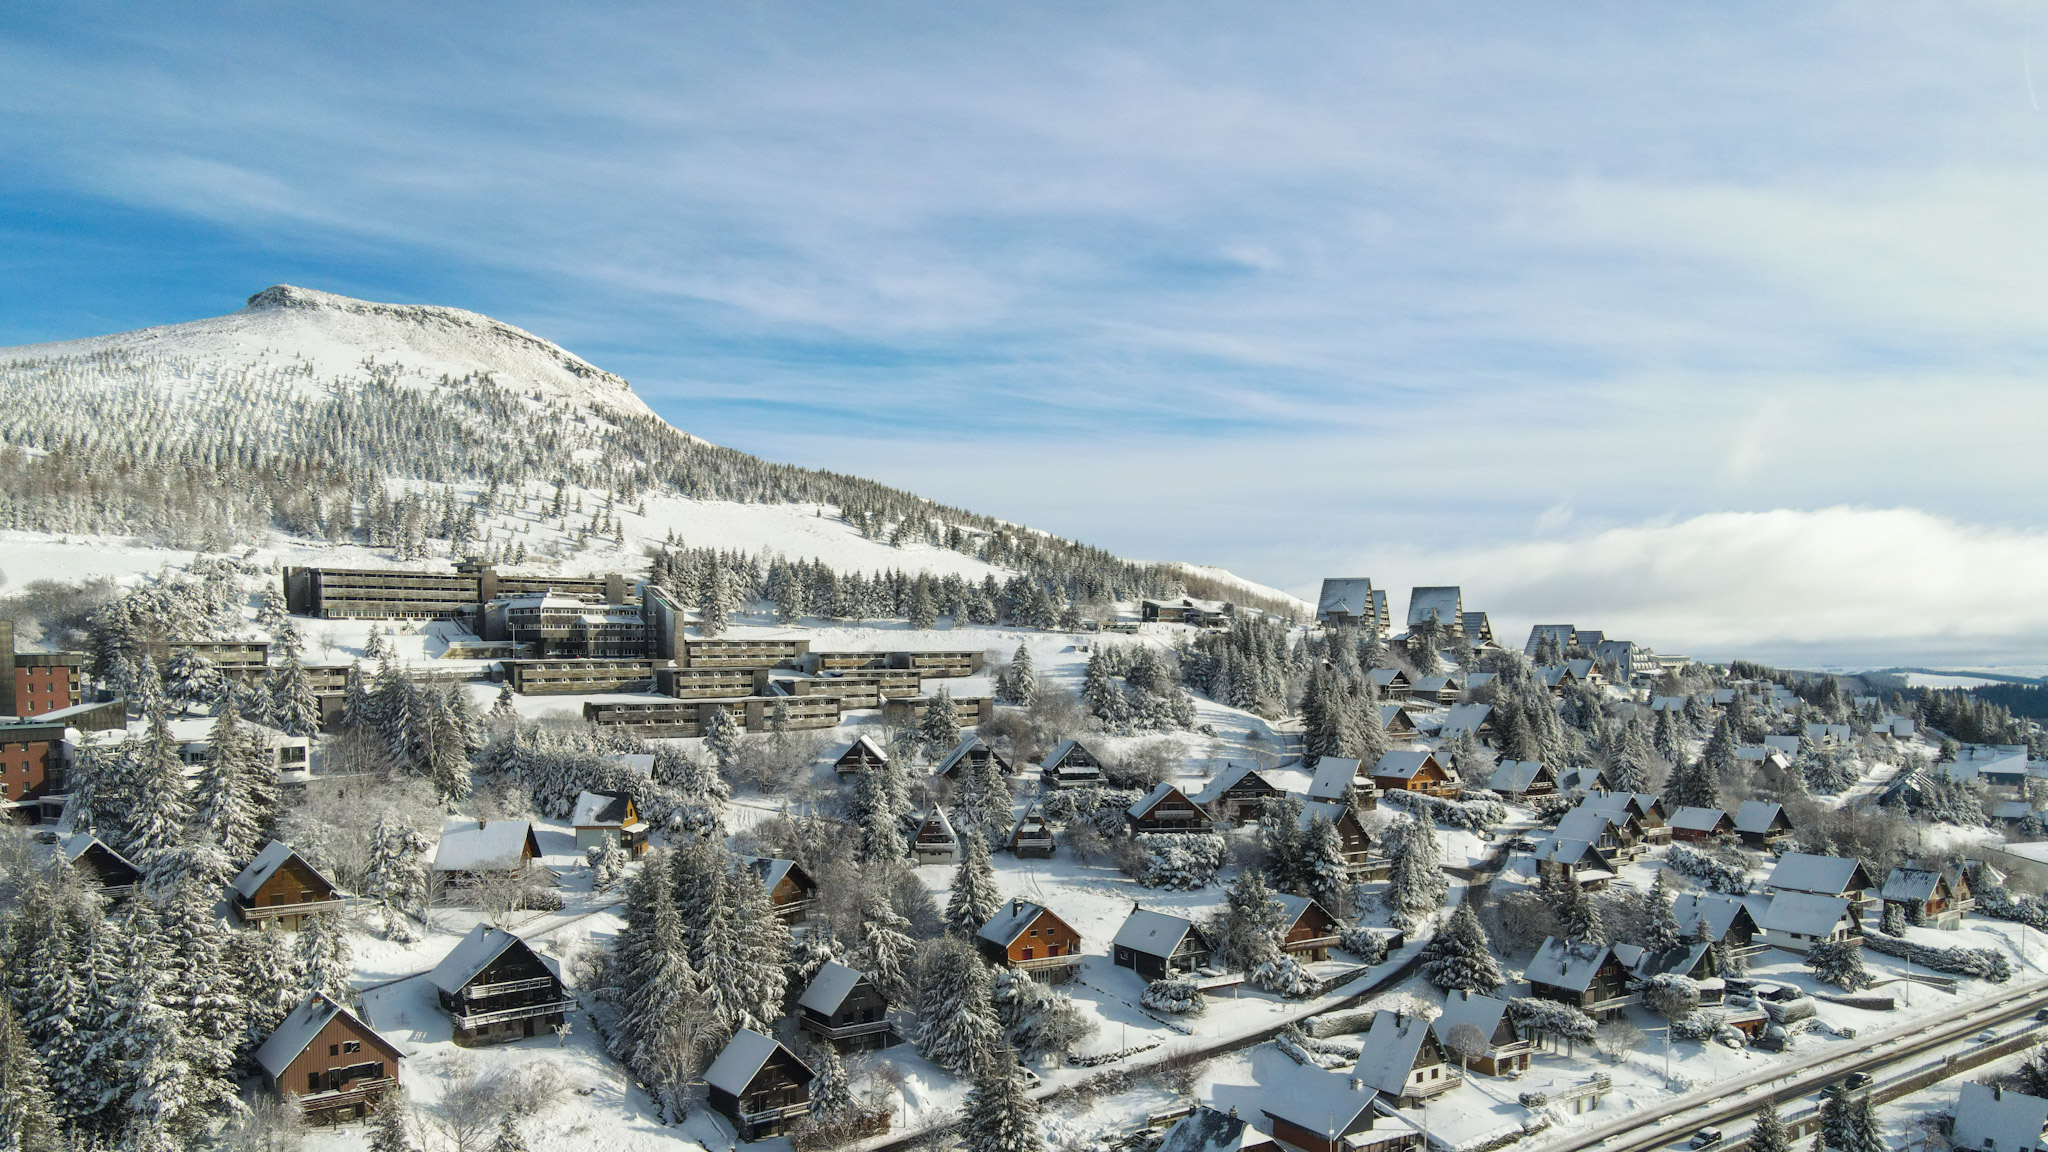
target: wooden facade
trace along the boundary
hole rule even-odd
[[[890,1003],[866,974],[830,961],[814,977],[798,1001],[797,1021],[806,1034],[828,1043],[842,1053],[875,1050],[901,1041],[889,1019]]]
[[[318,1122],[364,1117],[386,1093],[398,1087],[403,1053],[353,1012],[316,993],[294,1009],[256,1052],[255,1061],[262,1072],[264,1089],[282,1103]]]
[[[1133,804],[1127,812],[1127,822],[1133,834],[1152,833],[1206,833],[1213,830],[1213,823],[1203,809],[1177,787],[1169,784],[1161,784],[1145,797]]]
[[[1081,936],[1078,931],[1048,909],[1031,902],[1013,899],[985,924],[976,935],[976,944],[991,963],[1030,973],[1035,979],[1061,982],[1069,978],[1080,963]]]
[[[298,930],[309,916],[325,913],[340,913],[346,905],[336,887],[292,849],[278,841],[270,841],[260,855],[231,882],[231,904],[239,922],[252,927]]]
[[[755,1141],[783,1134],[789,1126],[807,1114],[809,1106],[809,1088],[814,1072],[782,1044],[750,1029],[740,1029],[706,1073],[707,1103],[732,1123],[740,1140]]]
[[[466,1046],[497,1044],[553,1034],[574,1004],[555,967],[522,940],[500,929],[487,929],[479,924],[429,976],[437,989],[440,1006],[453,1022],[455,1044]]]

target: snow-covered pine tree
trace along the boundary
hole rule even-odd
[[[1087,666],[1081,695],[1083,702],[1094,716],[1102,720],[1107,728],[1114,732],[1122,732],[1128,729],[1130,718],[1130,707],[1124,690],[1111,673],[1103,650],[1098,649],[1090,658]]]
[[[495,699],[488,718],[494,723],[516,722],[517,716],[515,702],[516,698],[509,680],[502,685]]]
[[[1044,1056],[1069,1052],[1095,1033],[1097,1024],[1075,1007],[1069,997],[1034,979],[1026,972],[1005,968],[995,972],[989,998],[1007,1042],[1026,1063]]]
[[[1298,842],[1301,853],[1299,871],[1308,893],[1328,909],[1341,911],[1348,897],[1349,884],[1348,863],[1344,853],[1341,837],[1334,822],[1318,815],[1311,818]]]
[[[1720,808],[1719,785],[1705,758],[1683,759],[1677,760],[1664,789],[1664,800],[1674,808],[1687,806],[1711,808]]]
[[[347,670],[344,680],[344,703],[340,726],[344,731],[354,733],[367,733],[373,730],[375,710],[371,699],[370,692],[359,661],[352,661]]]
[[[345,930],[338,914],[323,912],[303,917],[295,948],[295,967],[302,991],[319,993],[338,1003],[349,1003],[353,997],[351,951]]]
[[[963,839],[963,851],[946,909],[947,926],[965,938],[971,938],[1002,905],[1002,896],[997,887],[986,837],[969,835]]]
[[[371,1115],[368,1152],[417,1152],[417,1147],[413,1141],[407,1106],[402,1090],[394,1088],[386,1091],[376,1103]]]
[[[1303,865],[1309,854],[1302,843],[1301,818],[1306,806],[1298,795],[1289,794],[1279,799],[1268,799],[1263,805],[1259,822],[1259,838],[1264,858],[1263,866],[1268,880],[1278,890],[1293,892],[1305,887],[1309,881]]]
[[[909,991],[909,971],[917,945],[905,931],[911,925],[885,897],[873,896],[866,905],[861,920],[863,939],[858,955],[860,967],[881,992],[893,1003],[904,1003]]]
[[[164,953],[146,902],[131,903],[128,951],[113,996],[113,1008],[94,1040],[94,1066],[105,1078],[115,1112],[124,1122],[123,1144],[130,1148],[168,1151],[184,1146],[183,1139],[196,1133],[206,1118],[193,1094],[197,1077],[183,1058],[188,1049],[177,1013],[166,1002],[168,988]]]
[[[1844,1152],[1887,1152],[1888,1145],[1884,1139],[1882,1125],[1875,1111],[1870,1094],[1866,1093],[1856,1099],[1851,1117],[1850,1133],[1851,1141]]]
[[[287,934],[279,932],[230,932],[223,945],[223,962],[240,1000],[242,1012],[242,1031],[237,1043],[238,1056],[246,1056],[282,1022],[303,996],[293,954],[294,943]]]
[[[914,583],[906,610],[906,621],[911,629],[928,630],[936,625],[937,608],[931,593],[929,576],[920,576]]]
[[[712,1037],[713,1025],[702,1008],[701,981],[691,964],[683,917],[673,897],[669,871],[658,862],[643,869],[635,884],[635,915],[630,922],[637,933],[638,948],[616,954],[622,967],[619,998],[625,1010],[616,1047],[629,1066],[650,1088],[665,1116],[679,1120],[686,1105],[687,1088],[704,1052],[725,1039]]]
[[[429,846],[423,835],[386,813],[373,825],[370,835],[370,863],[363,887],[380,912],[385,937],[404,942],[418,939],[413,922],[424,924],[428,910],[430,876],[425,854]]]
[[[1560,877],[1547,877],[1545,895],[1569,943],[1598,946],[1608,943],[1608,933],[1598,906],[1578,882]]]
[[[1845,1082],[1838,1080],[1824,1091],[1819,1110],[1819,1128],[1816,1134],[1818,1145],[1836,1152],[1860,1152],[1856,1131],[1855,1106]]]
[[[242,1000],[223,959],[222,943],[229,934],[228,926],[213,911],[220,885],[189,883],[180,886],[164,904],[158,925],[156,954],[162,957],[166,980],[161,1000],[176,1015],[184,1048],[180,1055],[190,1073],[185,1091],[190,1103],[203,1116],[229,1115],[238,1110],[234,1073],[244,1014]]]
[[[1439,909],[1450,888],[1442,866],[1442,852],[1432,823],[1423,817],[1410,817],[1397,824],[1392,846],[1388,888],[1382,898],[1391,912],[1406,918],[1425,915]]]
[[[1038,689],[1036,672],[1028,647],[1020,642],[1004,672],[999,687],[1001,702],[1029,708],[1036,697]]]
[[[68,1146],[52,1107],[47,1080],[32,1042],[8,1001],[0,998],[0,1150],[7,1152],[58,1152]]]
[[[1005,1047],[991,1052],[978,1068],[966,1105],[965,1146],[969,1152],[1042,1152],[1044,1145],[1039,1123],[1039,1105],[1030,1097],[1016,1055]]]
[[[234,708],[225,709],[212,727],[210,756],[201,766],[193,785],[197,800],[195,815],[199,832],[220,848],[226,859],[239,868],[254,856],[261,843],[262,828],[249,787],[253,759],[257,754],[250,734]]]
[[[808,1062],[814,1073],[809,1089],[808,1119],[819,1128],[828,1130],[855,1122],[860,1117],[861,1109],[852,1092],[844,1063],[835,1047],[829,1041],[812,1045]]]
[[[313,736],[318,732],[320,717],[319,706],[304,667],[296,657],[288,657],[284,663],[273,668],[266,676],[267,714],[279,729],[292,736]]]
[[[1284,908],[1258,870],[1246,869],[1226,890],[1226,902],[1218,935],[1219,949],[1227,963],[1241,970],[1253,970],[1279,957],[1278,936],[1285,926]]]
[[[748,1025],[766,1033],[782,1013],[787,988],[787,970],[791,936],[787,925],[774,909],[766,884],[752,865],[740,860],[732,870],[736,888],[733,904],[734,921],[739,928],[744,980],[741,989],[746,1016],[756,1022]]]
[[[714,552],[708,556],[705,567],[701,574],[698,604],[698,624],[701,634],[708,637],[718,636],[726,630],[733,605],[728,575]]]
[[[713,708],[705,722],[704,748],[722,774],[734,772],[744,747],[743,733],[725,708]]]
[[[1644,923],[1640,945],[1653,951],[1662,951],[1678,947],[1687,942],[1673,912],[1672,897],[1667,884],[1665,870],[1659,869],[1655,874],[1651,888],[1645,894]]]
[[[939,1067],[956,1075],[966,1075],[990,1060],[1002,1039],[990,1001],[990,977],[984,964],[971,946],[948,936],[928,943],[920,951],[913,981],[913,993],[918,1022],[916,1041],[919,1052]]]
[[[1827,940],[1814,943],[1805,961],[1814,971],[1816,979],[1853,992],[1869,987],[1874,981],[1863,965],[1860,948],[1856,945],[1840,941]]]
[[[1425,946],[1422,955],[1422,972],[1436,986],[1446,991],[1462,990],[1492,995],[1503,984],[1503,975],[1492,953],[1489,941],[1470,901],[1461,903],[1442,930]]]
[[[1609,784],[1615,791],[1624,793],[1645,791],[1649,785],[1646,771],[1635,755],[1626,749],[1619,749],[1612,754],[1604,774]]]
[[[930,697],[918,727],[919,741],[926,756],[935,759],[943,756],[957,745],[961,739],[957,711],[949,688],[941,687],[936,695]]]
[[[975,763],[973,758],[959,770],[960,780],[955,797],[954,816],[956,827],[963,837],[971,833],[993,845],[1002,842],[1007,835],[1013,819],[1013,795],[1009,784],[992,756]]]
[[[127,842],[117,847],[146,872],[151,868],[151,857],[182,842],[191,816],[184,775],[184,764],[180,746],[171,733],[166,712],[158,710],[148,717],[148,728],[132,764],[133,770],[124,799]]]

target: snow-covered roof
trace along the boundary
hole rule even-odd
[[[1220,799],[1225,792],[1237,786],[1249,776],[1255,778],[1254,784],[1277,791],[1284,791],[1272,785],[1260,775],[1255,765],[1227,766],[1224,772],[1215,777],[1197,793],[1190,797],[1195,803],[1206,807]]]
[[[1767,735],[1764,739],[1764,745],[1790,755],[1797,755],[1800,750],[1800,737],[1793,735]]]
[[[1410,628],[1433,620],[1445,628],[1461,625],[1462,621],[1461,591],[1457,585],[1412,588],[1407,623]]]
[[[230,887],[245,899],[251,899],[285,862],[298,854],[290,846],[276,840],[270,840],[248,865],[230,881]],[[324,881],[326,878],[301,857],[299,863]]]
[[[1152,809],[1165,800],[1168,795],[1178,793],[1179,789],[1171,782],[1161,782],[1143,797],[1131,804],[1127,810],[1127,815],[1136,819],[1143,819]],[[1186,799],[1186,793],[1180,793]]]
[[[1322,908],[1319,902],[1308,896],[1285,894],[1277,894],[1273,897],[1282,907],[1284,924],[1290,927],[1298,922],[1311,906]],[[1334,921],[1326,909],[1322,909],[1325,916]]]
[[[1502,760],[1489,779],[1486,787],[1494,792],[1519,793],[1527,790],[1544,770],[1543,764],[1537,760]]]
[[[1790,853],[1780,858],[1766,886],[1782,891],[1801,892],[1837,895],[1869,886],[1868,875],[1864,874],[1860,863],[1856,858],[1824,856],[1804,853]]]
[[[96,846],[113,859],[139,874],[140,870],[128,859],[90,833],[77,833],[64,837],[56,846],[57,854],[65,864],[72,864]]]
[[[1346,1133],[1357,1131],[1369,1124],[1377,1128],[1379,1116],[1373,1105],[1380,1095],[1356,1076],[1309,1065],[1300,1065],[1281,1057],[1261,1070],[1259,1084],[1263,1091],[1261,1109],[1264,1113],[1332,1140]]]
[[[1881,898],[1886,901],[1907,902],[1913,900],[1927,901],[1935,897],[1937,888],[1943,883],[1943,875],[1939,870],[1902,867],[1894,867],[1888,875],[1881,889]]]
[[[1632,817],[1624,811],[1611,811],[1582,806],[1565,813],[1554,832],[1555,838],[1569,840],[1575,839],[1596,842],[1612,827],[1620,825]]]
[[[1361,1038],[1361,1051],[1352,1073],[1369,1087],[1392,1096],[1401,1096],[1431,1028],[1430,1022],[1423,1017],[1403,1015],[1381,1009]]]
[[[1570,646],[1577,628],[1568,624],[1539,624],[1532,627],[1524,649],[1525,654],[1533,655],[1540,644],[1546,639],[1555,640],[1561,648]]]
[[[836,961],[828,961],[815,975],[798,1000],[800,1006],[827,1016],[837,1012],[847,997],[863,978],[862,972]]]
[[[1605,788],[1606,782],[1603,772],[1596,767],[1566,768],[1559,776],[1559,785],[1561,790],[1577,794],[1584,794]]]
[[[1731,896],[1688,893],[1677,897],[1673,904],[1673,912],[1682,934],[1689,937],[1695,934],[1701,918],[1705,919],[1709,936],[1716,941],[1724,939],[1738,919],[1749,915],[1747,904]]]
[[[1672,973],[1689,976],[1697,968],[1710,947],[1704,943],[1686,943],[1660,951],[1645,951],[1631,964],[1631,974],[1638,979],[1646,979],[1661,974]]]
[[[1462,687],[1458,679],[1452,675],[1421,676],[1413,682],[1413,691],[1419,694],[1437,695],[1446,690],[1460,691]]]
[[[1361,762],[1354,758],[1324,756],[1320,759],[1307,793],[1309,799],[1321,801],[1343,801],[1357,785],[1361,769]]]
[[[514,947],[527,947],[520,938],[502,929],[477,924],[428,975],[428,982],[441,991],[452,994],[465,986],[506,951]],[[533,953],[545,966],[559,974],[557,964],[544,956]]]
[[[1451,706],[1445,713],[1439,734],[1446,739],[1454,739],[1469,733],[1476,733],[1480,726],[1486,722],[1492,709],[1488,704],[1457,704]]]
[[[1669,822],[1673,830],[1708,833],[1715,831],[1731,820],[1723,809],[1694,806],[1685,806],[1674,813]]]
[[[1548,937],[1538,949],[1525,969],[1525,978],[1531,981],[1582,993],[1590,987],[1600,968],[1615,950],[1612,946],[1573,945],[1560,938]]]
[[[767,891],[771,893],[787,878],[794,874],[800,886],[810,887],[810,879],[793,860],[744,856],[738,858],[750,867],[761,877]]]
[[[624,827],[630,800],[625,793],[586,790],[578,793],[570,823],[576,828],[609,827]]]
[[[403,1057],[403,1051],[379,1033],[360,1017],[324,995],[312,993],[288,1015],[257,1050],[253,1059],[274,1079],[282,1075],[296,1057],[302,1053],[327,1024],[338,1016],[348,1017],[363,1033],[375,1037],[399,1057]]]
[[[922,840],[935,823],[937,827],[936,831],[950,841],[957,841],[957,835],[944,809],[935,804],[921,825],[916,837]]]
[[[1686,696],[1653,696],[1650,705],[1652,712],[1682,712],[1688,700]]]
[[[976,935],[1006,948],[1042,914],[1051,914],[1042,905],[1019,899],[1013,899],[1001,907],[979,930]]]
[[[1578,868],[1577,876],[1581,880],[1613,876],[1606,868],[1606,862],[1593,847],[1592,842],[1586,839],[1562,837],[1552,835],[1538,842],[1532,856],[1537,862],[1554,863]]]
[[[1273,1142],[1271,1135],[1245,1119],[1204,1106],[1197,1106],[1194,1111],[1177,1122],[1167,1133],[1155,1152],[1242,1152],[1246,1149],[1268,1145]]]
[[[1386,777],[1398,779],[1411,779],[1430,764],[1435,763],[1433,753],[1426,750],[1390,750],[1382,755],[1372,770],[1371,775],[1375,777]]]
[[[934,774],[941,775],[949,774],[967,755],[979,747],[985,747],[984,743],[978,735],[970,732],[964,735],[960,742],[933,767]]]
[[[1432,1023],[1440,1040],[1447,1043],[1453,1031],[1461,1025],[1471,1025],[1490,1043],[1507,1009],[1506,1001],[1460,989],[1448,993],[1442,1014]]]
[[[1382,667],[1368,670],[1366,674],[1368,680],[1378,687],[1384,689],[1389,687],[1397,681],[1405,685],[1409,682],[1405,672],[1397,668]]]
[[[1335,613],[1359,617],[1374,617],[1373,589],[1370,578],[1326,578],[1323,582],[1316,611],[1319,617]]]
[[[1758,800],[1749,800],[1744,802],[1733,816],[1737,832],[1749,834],[1762,834],[1771,831],[1783,814],[1782,806],[1778,803]]]
[[[1113,939],[1113,944],[1152,956],[1170,956],[1194,926],[1191,920],[1179,916],[1136,907],[1128,916]]]
[[[1847,898],[1802,891],[1779,891],[1757,921],[1763,929],[1815,937],[1823,937],[1831,934],[1847,912],[1850,903]]]
[[[1070,738],[1063,738],[1041,761],[1042,766],[1049,769],[1064,770],[1070,767],[1064,762],[1077,751],[1094,759],[1091,753],[1076,741]],[[1089,766],[1073,766],[1077,770],[1092,772],[1099,772],[1098,767]]]
[[[1303,804],[1297,816],[1297,827],[1306,830],[1316,819],[1322,819],[1334,825],[1351,813],[1350,807],[1343,802],[1309,801]]]
[[[532,835],[530,822],[523,820],[480,821],[463,817],[452,817],[445,820],[432,868],[436,871],[518,870],[522,865],[523,851]]]
[[[707,1085],[739,1096],[778,1050],[787,1051],[778,1041],[751,1029],[742,1028],[735,1034],[704,1074]],[[789,1057],[801,1066],[793,1052]]]
[[[838,759],[843,760],[864,750],[866,755],[887,764],[890,759],[879,743],[869,735],[864,734],[855,739]]]
[[[1969,1082],[1961,1085],[1951,1142],[1954,1148],[1999,1152],[2035,1152],[2048,1146],[2043,1137],[2044,1129],[2048,1129],[2048,1101],[2015,1091]]]

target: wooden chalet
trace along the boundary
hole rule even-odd
[[[1324,756],[1318,759],[1306,796],[1308,801],[1354,805],[1366,809],[1376,809],[1378,789],[1362,763],[1356,758]]]
[[[1880,891],[1880,897],[1886,909],[1897,906],[1910,922],[1919,922],[1935,928],[1952,929],[1960,924],[1963,914],[1975,906],[1966,877],[1936,868],[1926,868],[1910,864],[1892,869]]]
[[[869,772],[887,765],[890,759],[878,742],[868,735],[861,735],[834,762],[835,771],[841,775]]]
[[[818,889],[816,882],[794,861],[770,858],[740,857],[759,876],[769,895],[771,905],[778,916],[789,923],[802,923],[816,904]]]
[[[1269,1133],[1237,1114],[1234,1108],[1228,1113],[1198,1104],[1194,1110],[1173,1124],[1162,1139],[1155,1152],[1283,1152],[1283,1147]]]
[[[1397,668],[1375,668],[1367,671],[1367,678],[1383,697],[1393,699],[1405,698],[1410,694],[1413,684],[1405,672]]]
[[[1746,845],[1759,848],[1768,848],[1790,842],[1794,834],[1793,825],[1781,805],[1774,802],[1751,800],[1744,802],[1733,816],[1734,831]]]
[[[1593,845],[1605,859],[1615,863],[1630,861],[1647,851],[1648,840],[1633,813],[1611,809],[1601,809],[1583,805],[1566,813],[1560,820],[1554,834],[1559,839],[1585,840]]]
[[[1557,773],[1539,760],[1501,760],[1487,781],[1486,788],[1503,796],[1519,799],[1553,795],[1558,791]]]
[[[1448,796],[1456,792],[1458,787],[1456,779],[1432,752],[1424,750],[1390,750],[1383,755],[1370,771],[1375,788],[1383,791],[1406,790],[1437,796]]]
[[[1118,966],[1129,968],[1148,981],[1189,975],[1210,965],[1212,950],[1209,941],[1199,927],[1187,918],[1167,913],[1147,910],[1135,906],[1112,940],[1112,960]]]
[[[48,843],[48,852],[77,873],[86,887],[115,902],[125,901],[132,895],[141,878],[141,870],[90,833],[80,833]]]
[[[575,1003],[562,982],[557,962],[534,951],[524,940],[499,928],[478,925],[428,974],[428,982],[436,988],[440,1005],[454,1023],[453,1041],[462,1047],[503,1043],[552,1033]]]
[[[434,873],[452,882],[465,883],[484,876],[521,877],[533,872],[541,854],[531,823],[524,820],[487,820],[479,818],[452,817],[445,820],[432,867]]]
[[[1399,1107],[1415,1107],[1456,1087],[1462,1079],[1459,1067],[1449,1062],[1441,1040],[1428,1019],[1384,1010],[1377,1012],[1368,1030],[1359,1037],[1361,1050],[1352,1075]]]
[[[1671,816],[1670,825],[1674,841],[1689,843],[1713,842],[1734,835],[1735,822],[1725,811],[1715,808],[1689,806],[1680,808]]]
[[[1733,896],[1687,893],[1674,898],[1673,911],[1682,935],[1689,940],[1700,933],[1703,920],[1705,925],[1705,936],[1709,941],[1746,949],[1761,930],[1745,902]]]
[[[1463,1067],[1491,1076],[1511,1075],[1527,1070],[1532,1048],[1531,1040],[1521,1035],[1505,1000],[1457,989],[1448,993],[1443,1013],[1433,1021],[1433,1027],[1451,1058],[1458,1059]],[[1464,1038],[1460,1030],[1469,1027],[1482,1039],[1483,1050],[1475,1054],[1460,1051]]]
[[[1725,990],[1712,948],[1706,941],[1689,940],[1671,948],[1653,951],[1645,949],[1630,965],[1631,976],[1638,981],[1646,981],[1661,975],[1675,975],[1687,977],[1699,985],[1701,1004],[1721,1004]]]
[[[1153,833],[1207,833],[1213,831],[1213,822],[1202,808],[1172,783],[1161,782],[1127,809],[1127,822],[1132,834]]]
[[[1589,891],[1597,891],[1606,887],[1617,875],[1611,863],[1588,840],[1554,835],[1539,842],[1533,854],[1539,876],[1576,884]]]
[[[1054,855],[1056,844],[1054,834],[1041,805],[1031,804],[1013,826],[1005,843],[1007,849],[1019,858],[1049,858]]]
[[[648,827],[642,820],[630,795],[622,792],[585,790],[577,796],[571,819],[577,851],[585,852],[596,846],[617,846],[634,858],[643,855],[647,849]]]
[[[1280,941],[1282,950],[1305,962],[1328,960],[1330,948],[1337,946],[1341,926],[1337,918],[1311,897],[1281,894],[1274,898],[1283,906],[1281,920],[1284,925]]]
[[[1398,743],[1411,742],[1421,737],[1421,732],[1413,717],[1404,706],[1394,703],[1386,703],[1378,705],[1383,729],[1388,739]]]
[[[731,1122],[740,1140],[752,1142],[781,1134],[808,1113],[813,1071],[776,1039],[751,1029],[741,1028],[704,1073],[708,1104]]]
[[[1483,742],[1490,742],[1496,734],[1491,719],[1492,706],[1485,704],[1454,704],[1446,710],[1442,724],[1439,729],[1439,736],[1446,741],[1458,739],[1468,734]]]
[[[1012,898],[976,934],[975,943],[992,963],[1028,973],[1033,979],[1058,983],[1070,979],[1082,962],[1080,933],[1043,905]]]
[[[316,992],[300,1003],[258,1048],[253,1060],[262,1073],[264,1090],[311,1120],[326,1121],[364,1117],[379,1099],[399,1085],[399,1067],[405,1053],[349,1009]]]
[[[231,903],[238,920],[247,926],[298,930],[309,916],[324,913],[340,913],[346,905],[338,889],[290,846],[272,839],[230,883]]]
[[[806,1033],[844,1053],[874,1050],[902,1042],[889,1020],[889,1001],[864,973],[835,961],[827,961],[806,987],[797,1002],[797,1021]]]
[[[976,734],[967,733],[958,744],[934,765],[933,775],[954,778],[964,769],[982,770],[992,766],[1002,775],[1012,774],[1011,764]]]
[[[1802,892],[1823,895],[1848,897],[1860,904],[1866,891],[1877,886],[1860,861],[1853,858],[1825,856],[1803,853],[1788,853],[1780,858],[1765,886],[1765,891],[1786,892]]]
[[[1624,813],[1631,818],[1641,842],[1650,845],[1668,844],[1672,836],[1666,811],[1661,800],[1653,794],[1621,792],[1595,792],[1585,796],[1579,807],[1610,813]]]
[[[1456,703],[1463,690],[1463,681],[1455,675],[1439,675],[1415,678],[1409,694],[1410,699],[1447,706]]]
[[[1401,1117],[1393,1102],[1366,1084],[1364,1079],[1343,1070],[1332,1071],[1311,1065],[1299,1065],[1274,1052],[1270,1061],[1254,1069],[1262,1092],[1260,1110],[1271,1133],[1282,1148],[1304,1152],[1409,1152],[1423,1147],[1420,1128]]]
[[[1225,771],[1216,777],[1191,799],[1217,821],[1240,825],[1259,818],[1268,803],[1285,797],[1288,793],[1267,780],[1253,766],[1227,766]]]
[[[1546,939],[1524,970],[1535,997],[1570,1005],[1601,1021],[1613,1019],[1638,998],[1628,990],[1631,966],[1642,950],[1629,945],[1600,945],[1572,944],[1554,937]]]
[[[935,804],[919,827],[911,846],[913,856],[919,865],[936,864],[956,864],[962,852],[960,840],[943,808]]]
[[[1297,828],[1304,833],[1313,830],[1318,820],[1329,822],[1336,830],[1345,862],[1347,877],[1356,880],[1384,879],[1391,862],[1376,852],[1378,846],[1367,831],[1352,806],[1332,803],[1310,802],[1303,805],[1297,817]]]
[[[1083,745],[1071,739],[1064,739],[1041,761],[1041,780],[1046,788],[1055,790],[1102,784],[1104,778],[1103,767],[1099,759]]]

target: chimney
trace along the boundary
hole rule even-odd
[[[1350,1081],[1350,1087],[1353,1092],[1362,1092],[1365,1086],[1362,1078],[1356,1077],[1352,1077]]]
[[[1012,903],[1012,915],[1020,914],[1023,902],[1020,898],[1013,898]]]

